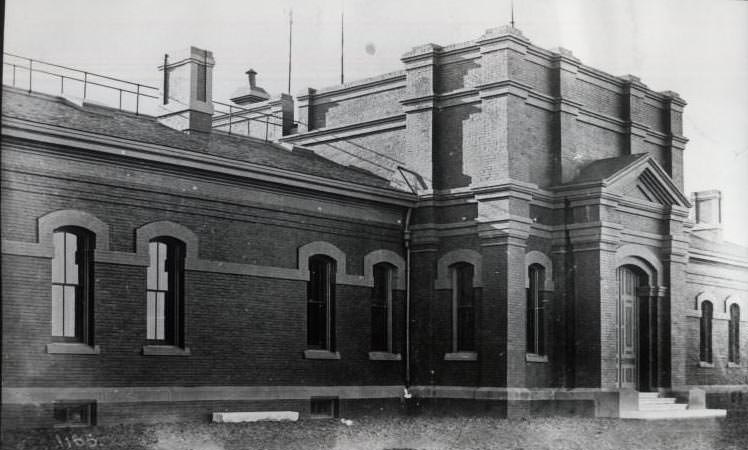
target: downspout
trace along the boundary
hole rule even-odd
[[[411,284],[411,253],[410,242],[411,238],[410,231],[410,223],[413,207],[408,207],[405,220],[403,235],[406,257],[405,279],[406,283],[406,305],[405,318],[406,322],[405,327],[405,385],[406,389],[410,387],[410,361],[411,357],[410,344],[410,316]]]

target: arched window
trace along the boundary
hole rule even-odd
[[[184,270],[185,244],[178,240],[170,237],[159,237],[149,241],[149,254],[150,262],[147,272],[146,314],[147,340],[154,344],[171,345],[183,347],[184,309]]]
[[[53,236],[54,255],[52,261],[52,305],[51,310],[52,336],[61,341],[80,342],[88,344],[93,344],[93,282],[94,270],[93,257],[95,245],[95,235],[84,228],[69,226],[54,229]]]
[[[450,267],[451,271],[452,289],[452,322],[453,352],[475,351],[475,299],[473,282],[474,274],[474,269],[473,265],[466,263],[459,263]]]
[[[327,256],[315,255],[309,258],[309,267],[310,275],[307,287],[307,341],[310,348],[322,349],[331,351],[335,351],[335,328],[334,324],[335,312],[335,278],[336,268],[335,261]]]
[[[372,289],[371,306],[371,351],[392,352],[392,301],[393,277],[394,267],[386,263],[379,263],[373,266],[373,278],[374,284]]]
[[[543,297],[542,292],[545,285],[545,269],[540,264],[532,264],[528,269],[528,275],[529,285],[527,288],[527,316],[526,320],[527,328],[527,337],[526,341],[528,353],[539,355],[545,355],[545,315]]]
[[[701,304],[700,338],[700,361],[708,363],[712,363],[712,328],[713,306],[710,301],[703,301]]]
[[[739,333],[740,311],[740,307],[736,304],[732,303],[730,307],[729,312],[729,350],[728,361],[735,364],[740,364],[740,337]]]

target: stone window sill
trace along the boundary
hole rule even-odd
[[[142,348],[142,354],[145,356],[190,356],[191,352],[189,348],[181,348],[176,346],[164,345],[144,345]]]
[[[309,349],[304,351],[304,359],[329,360],[341,360],[340,352],[332,352],[327,350],[313,349]]]
[[[444,360],[449,361],[477,361],[478,357],[477,352],[454,352],[450,353],[446,353],[444,356]]]
[[[369,360],[386,361],[399,361],[402,359],[399,353],[386,352],[378,351],[369,352]]]
[[[742,366],[738,363],[730,362],[729,361],[727,367],[730,368],[739,368]]]
[[[100,354],[100,348],[98,345],[92,346],[82,343],[63,343],[48,343],[46,346],[47,353],[52,354],[74,354],[89,355]]]
[[[713,363],[706,362],[702,361],[699,362],[699,367],[704,368],[713,368],[715,367]]]
[[[547,355],[541,355],[529,353],[527,354],[526,355],[526,362],[537,363],[547,363],[548,359]]]

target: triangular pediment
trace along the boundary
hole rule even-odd
[[[566,187],[581,187],[587,185],[602,185],[606,191],[626,197],[667,206],[676,205],[686,208],[690,208],[689,201],[661,166],[648,154],[637,154],[595,161],[583,169],[575,180]]]
[[[650,155],[646,155],[607,178],[605,181],[610,192],[617,193],[627,197],[667,206],[676,205],[689,208],[690,204],[688,200],[661,166]]]
[[[620,189],[622,194],[627,197],[631,197],[650,202],[665,205],[669,205],[678,204],[678,200],[661,181],[651,170],[645,169],[636,178],[632,180]],[[614,188],[614,191],[618,190]]]

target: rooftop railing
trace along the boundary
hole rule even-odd
[[[238,106],[213,100],[214,108],[215,112],[213,118],[213,127],[218,127],[225,130],[232,135],[237,125],[246,123],[249,128],[249,122],[255,122],[264,125],[265,140],[267,141],[269,136],[270,127],[283,127],[283,119],[277,115],[273,114],[264,113],[251,108],[245,108]],[[250,134],[248,132],[240,134]]]
[[[158,99],[158,88],[144,84],[121,79],[22,56],[3,51],[3,77],[4,83],[33,92],[66,95],[99,102],[112,106],[116,104],[120,110],[128,110],[140,114],[143,107],[143,99]],[[91,90],[96,90],[95,95]]]

